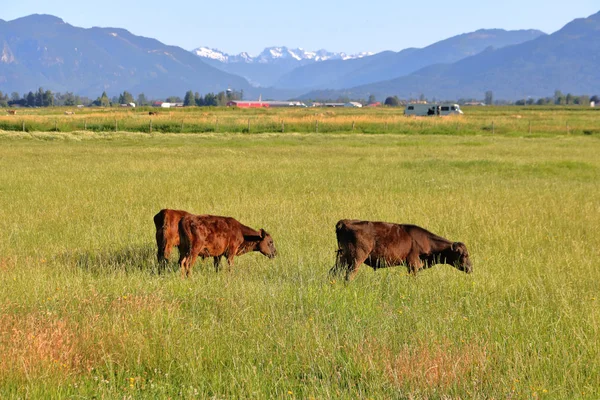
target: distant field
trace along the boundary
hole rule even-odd
[[[600,399],[600,156],[600,134],[585,135],[578,130],[593,129],[597,112],[562,109],[541,114],[532,109],[471,108],[463,118],[411,120],[385,109],[356,114],[345,110],[303,110],[265,115],[270,118],[323,118],[322,128],[329,113],[342,126],[363,114],[370,125],[388,123],[389,134],[196,134],[0,132],[0,398],[330,398]],[[467,243],[475,269],[470,276],[442,264],[410,278],[403,267],[375,271],[363,265],[351,284],[329,280],[327,274],[335,259],[335,224],[341,217],[415,223],[447,238]],[[174,262],[168,274],[156,275],[153,215],[163,207],[229,216],[272,233],[280,256],[272,260],[255,253],[239,257],[233,270],[215,273],[210,261],[198,262],[189,281],[181,278]],[[241,111],[180,111],[156,120],[205,120],[247,117]],[[518,133],[530,121],[566,127],[567,120],[573,131],[568,135],[553,130]],[[1,124],[14,117],[29,121],[66,121],[67,115],[1,116]],[[468,131],[467,126],[482,127],[494,120],[501,135]],[[138,111],[114,114],[123,121],[149,121]],[[427,135],[449,131],[454,126],[470,135]],[[74,117],[92,121],[92,113]]]
[[[524,136],[557,135],[600,135],[598,123],[600,108],[578,107],[464,107],[464,116],[436,117],[404,117],[402,108],[389,108],[385,107],[356,109],[336,108],[270,109],[201,108],[193,107],[174,109],[140,108],[78,108],[18,109],[16,115],[7,115],[0,110],[0,130],[27,132],[64,132],[83,131],[104,132],[189,133],[357,133],[376,134],[392,133],[413,134],[444,134],[449,135],[498,134]],[[159,116],[148,116],[149,111],[159,112]],[[65,115],[65,111],[74,112],[74,115]]]

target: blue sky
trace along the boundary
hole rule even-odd
[[[88,28],[94,26],[124,28],[137,35],[155,38],[169,45],[176,45],[189,50],[201,46],[216,48],[231,54],[246,51],[253,55],[270,46],[301,47],[308,50],[326,49],[332,51],[351,53],[366,51],[400,50],[409,47],[423,47],[451,36],[484,28],[523,29],[539,29],[547,33],[554,32],[575,18],[586,17],[600,11],[599,0],[515,0],[493,1],[486,0],[432,1],[348,0],[343,1],[309,0],[256,0],[252,1],[152,0],[137,2],[122,0],[47,0],[19,0],[7,2],[0,8],[0,18],[8,21],[35,13],[56,15],[71,25]]]

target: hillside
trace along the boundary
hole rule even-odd
[[[507,31],[499,29],[491,29],[467,33],[443,40],[421,49],[411,48],[396,52],[387,51],[359,59],[327,61],[298,68],[281,78],[274,86],[284,88],[296,88],[339,89],[396,78],[416,71],[427,66],[440,63],[451,63],[479,53],[490,47],[499,48],[532,40],[545,35],[542,31],[532,30]]]
[[[328,98],[344,95],[352,97],[365,97],[373,93],[378,99],[390,95],[397,95],[402,98],[406,98],[423,94],[429,98],[447,99],[466,98],[483,98],[485,91],[492,90],[495,98],[511,100],[551,96],[556,89],[566,93],[587,94],[591,95],[600,93],[600,12],[587,18],[576,19],[551,35],[543,36],[528,42],[499,49],[488,49],[480,54],[464,59],[452,64],[440,64],[424,68],[405,77],[354,87],[346,90],[312,91],[301,98]]]
[[[150,97],[181,96],[189,89],[203,93],[220,91],[230,87],[248,91],[251,87],[245,79],[219,70],[210,66],[188,51],[178,47],[166,45],[154,39],[136,36],[123,29],[113,28],[97,28],[85,29],[72,26],[55,17],[46,15],[33,15],[7,22],[0,21],[0,88],[4,93],[16,92],[21,93],[41,87],[57,92],[69,91],[95,98],[105,90],[111,96],[126,90],[135,93],[144,93]]]

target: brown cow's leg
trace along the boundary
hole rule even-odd
[[[183,254],[181,254],[180,257],[179,262],[181,273],[182,278],[185,278],[185,276],[187,257]]]
[[[172,250],[172,246],[173,247],[171,243],[167,242],[163,253],[163,258],[165,262],[169,262],[168,261],[171,255]]]
[[[235,252],[231,252],[231,253],[226,255],[228,264],[228,271],[231,271],[231,267],[233,266],[234,262],[234,258],[236,253]]]
[[[367,259],[368,255],[366,252],[360,249],[357,249],[354,258],[350,264],[346,274],[346,281],[349,281],[353,279],[357,272],[360,265]]]
[[[423,267],[423,263],[421,259],[420,258],[418,253],[411,253],[407,258],[407,268],[410,275],[416,276],[417,272]]]
[[[197,258],[197,254],[193,253],[190,257],[187,258],[186,263],[186,277],[190,277],[191,276],[191,272],[193,265],[194,265]]]

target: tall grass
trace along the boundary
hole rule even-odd
[[[372,108],[356,109],[334,108],[274,109],[200,108],[159,109],[157,116],[148,116],[150,108],[128,109],[117,108],[97,109],[74,109],[74,115],[64,115],[65,108],[35,109],[19,109],[17,115],[0,115],[0,130],[26,132],[69,132],[80,131],[103,132],[190,133],[352,133],[379,134],[395,133],[410,134],[434,134],[457,135],[494,134],[524,136],[571,135],[600,135],[600,130],[597,126],[599,109],[580,107],[465,107],[465,115],[441,117],[405,117],[402,108]]]
[[[15,397],[353,398],[598,398],[600,394],[598,282],[600,145],[596,137],[580,136],[533,138],[480,136],[396,135],[209,134],[205,135],[92,134],[0,133],[0,355],[0,397]],[[335,260],[335,224],[341,217],[416,223],[450,239],[465,241],[471,253],[475,272],[469,276],[443,264],[410,277],[402,267],[374,271],[364,265],[350,285],[329,280],[326,273]],[[254,228],[264,228],[273,235],[279,256],[272,261],[256,253],[239,257],[231,271],[214,272],[210,261],[196,263],[191,279],[183,280],[172,263],[169,273],[157,275],[152,215],[165,206],[234,217]]]

